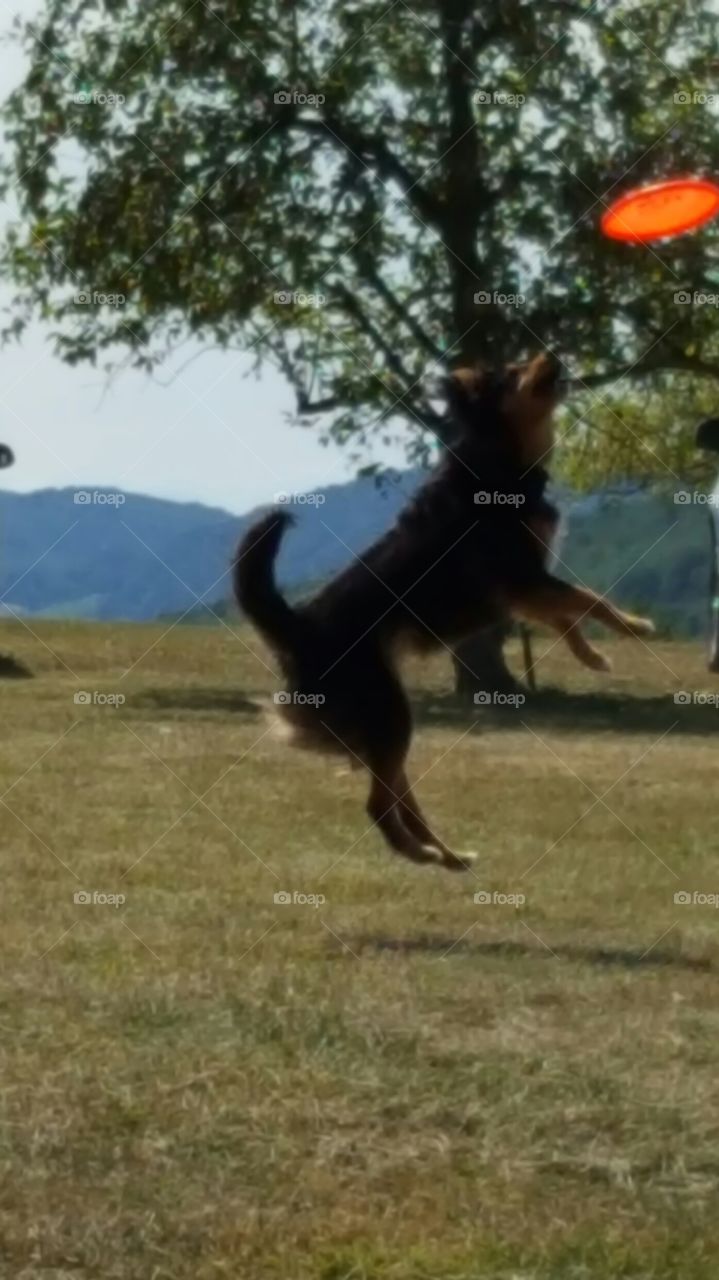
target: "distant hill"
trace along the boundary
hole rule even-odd
[[[186,614],[186,622],[212,622],[214,614],[230,611],[227,569],[234,546],[260,509],[240,518],[222,510],[128,493],[122,506],[109,503],[107,490],[90,502],[75,503],[75,489],[41,491],[27,495],[0,493],[0,619],[9,606],[22,614],[139,621]],[[678,633],[698,634],[705,628],[709,549],[707,508],[699,504],[675,505],[670,498],[634,492],[622,497],[595,494],[573,504],[565,498],[566,528],[559,556],[583,581],[625,603],[646,608],[662,625]],[[389,525],[420,480],[420,472],[398,474],[379,487],[370,479],[359,479],[323,490],[323,504],[294,503],[297,524],[284,542],[278,568],[280,579],[292,593],[328,577]]]
[[[22,494],[0,493],[0,603],[26,614],[112,619],[145,620],[193,609],[201,599],[213,605],[229,595],[227,572],[232,552],[244,529],[256,518],[259,508],[242,518],[199,504],[179,503],[128,493],[122,506],[114,504],[115,494],[105,490],[90,491],[93,501],[77,503],[74,488]],[[358,551],[392,520],[418,480],[418,473],[405,473],[379,488],[369,478],[323,489],[323,506],[295,505],[299,523],[283,549],[279,572],[285,582],[295,585],[326,576],[347,560],[350,549]],[[334,537],[322,522],[337,532]]]
[[[697,636],[706,632],[711,543],[707,507],[699,504],[675,505],[671,498],[634,491],[623,496],[595,494],[573,503],[566,495],[557,499],[564,512],[562,535],[557,551],[556,573],[570,580],[572,576],[597,591],[610,593],[615,601],[650,614],[658,627],[667,634]],[[303,595],[308,582],[317,583],[337,566],[326,568],[322,555],[310,555],[295,575],[296,561],[280,560],[280,570],[290,591]],[[199,606],[185,617],[186,623],[211,622],[213,616]],[[320,525],[319,551],[327,552],[333,537]],[[213,612],[223,616],[232,612],[232,605],[221,600],[214,603]],[[288,552],[299,531],[292,530],[284,545]],[[367,535],[350,544],[358,548],[371,540]],[[340,522],[332,526],[342,535]]]
[[[566,542],[558,553],[583,582],[600,592],[608,592],[619,602],[649,612],[657,625],[675,634],[696,635],[703,633],[707,625],[711,543],[708,507],[698,504],[675,504],[672,497],[637,492],[627,497],[595,495],[571,508],[567,522]]]

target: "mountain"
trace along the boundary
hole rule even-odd
[[[112,619],[145,620],[193,609],[201,599],[212,605],[229,595],[228,566],[238,539],[258,515],[260,507],[241,518],[220,509],[104,490],[61,489],[22,494],[0,493],[0,604],[25,614]],[[359,479],[323,490],[321,506],[297,501],[292,507],[299,520],[284,546],[278,572],[282,581],[293,587],[329,575],[391,522],[420,477],[410,471],[389,479],[380,489],[371,479]]]
[[[585,584],[600,592],[605,592],[618,602],[649,614],[658,626],[668,632],[687,635],[702,635],[707,625],[712,544],[710,516],[718,511],[703,500],[705,495],[686,491],[690,501],[679,501],[670,496],[639,491],[626,495],[599,495],[599,503],[579,501],[570,510],[566,525],[566,540],[560,556]]]
[[[0,493],[0,617],[12,610],[22,614],[112,619],[143,620],[186,614],[187,622],[212,621],[212,611],[226,613],[229,590],[227,571],[233,549],[260,509],[241,517],[199,504],[177,503],[140,495],[93,491],[81,502],[75,489],[63,489],[26,494]],[[670,497],[633,491],[620,495],[594,494],[573,502],[564,494],[565,525],[558,572],[565,577],[568,569],[597,590],[610,590],[616,601],[649,611],[667,630],[698,635],[705,628],[710,554],[708,506],[697,501],[675,504]],[[321,503],[297,500],[291,505],[298,521],[285,539],[278,566],[279,579],[292,593],[329,576],[391,524],[422,476],[416,471],[394,475],[380,486],[366,477],[324,489]]]

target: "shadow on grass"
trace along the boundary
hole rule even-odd
[[[462,953],[476,955],[478,959],[487,956],[510,958],[524,957],[578,961],[602,967],[613,967],[629,969],[671,967],[705,972],[715,970],[710,959],[685,955],[656,947],[650,950],[603,946],[585,946],[574,944],[557,944],[550,949],[542,945],[508,940],[483,941],[424,935],[405,939],[382,935],[363,935],[349,940],[349,945],[355,948],[380,952],[419,953],[445,955]]]
[[[250,699],[232,690],[214,687],[173,687],[160,689],[147,689],[133,697],[132,702],[133,708],[149,708],[165,712],[174,710],[207,713],[239,714],[252,719],[258,718],[265,709],[260,702]]]
[[[417,724],[465,726],[475,721],[479,727],[494,731],[521,728],[523,723],[535,727],[555,727],[571,731],[608,730],[615,732],[650,732],[659,734],[672,727],[674,733],[697,735],[719,734],[719,689],[717,703],[675,703],[673,694],[627,696],[619,693],[589,693],[575,694],[556,689],[548,689],[528,696],[522,706],[471,706],[452,695],[412,694],[412,704]]]
[[[0,679],[29,679],[33,678],[33,672],[23,663],[9,654],[0,654]]]

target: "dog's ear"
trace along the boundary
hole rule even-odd
[[[713,418],[702,423],[698,428],[696,434],[696,444],[698,448],[710,452],[719,453],[719,418]]]

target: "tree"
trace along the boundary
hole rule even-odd
[[[497,361],[547,344],[583,374],[650,380],[673,370],[713,379],[719,374],[716,327],[710,307],[675,303],[675,293],[703,287],[717,243],[716,228],[646,249],[607,242],[596,233],[599,212],[623,187],[682,170],[711,172],[716,157],[715,122],[706,88],[719,54],[711,0],[646,5],[566,0],[380,0],[224,0],[188,6],[184,0],[47,0],[41,21],[17,26],[30,70],[5,107],[9,152],[3,185],[16,191],[22,220],[7,235],[3,269],[18,288],[6,334],[18,337],[37,314],[51,323],[56,352],[69,362],[126,360],[151,370],[187,337],[253,352],[256,363],[279,367],[294,388],[298,418],[314,419],[326,435],[357,449],[410,423],[410,460],[426,459],[432,436],[446,433],[430,374],[478,358]],[[476,655],[464,659],[480,679]]]
[[[0,653],[0,678],[11,678],[24,677],[30,674],[24,664],[20,663],[11,655]],[[4,443],[0,443],[0,470],[6,469],[14,464],[15,459],[12,449]]]
[[[719,392],[713,380],[688,374],[657,373],[643,385],[636,386],[628,393],[623,382],[614,390],[602,390],[598,399],[593,394],[573,403],[571,415],[565,410],[558,423],[558,435],[568,429],[567,448],[562,449],[558,474],[577,492],[586,492],[601,487],[623,486],[628,482],[671,490],[683,489],[689,484],[698,488],[714,482],[714,468],[708,455],[697,450],[694,434],[699,423],[716,412]]]

